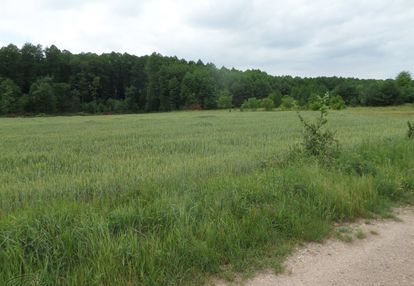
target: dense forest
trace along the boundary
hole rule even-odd
[[[349,105],[376,106],[394,105],[414,101],[414,83],[409,72],[401,72],[395,79],[385,80],[366,80],[350,78],[331,77],[304,78],[288,76],[273,76],[259,70],[240,71],[235,69],[217,68],[214,64],[190,61],[155,54],[140,57],[128,54],[112,53],[99,55],[92,53],[73,54],[66,50],[61,50],[54,46],[46,47],[27,43],[20,48],[12,44],[0,49],[0,115],[36,114],[43,113],[52,114],[75,113],[118,113],[164,111],[188,109],[206,109],[254,106],[261,103],[277,107],[284,103],[286,107],[311,108],[313,99],[317,96],[329,92],[336,101]]]

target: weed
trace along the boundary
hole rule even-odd
[[[336,229],[336,238],[340,240],[347,243],[351,243],[353,240],[353,231],[351,227],[347,226],[341,226]]]
[[[414,123],[412,123],[409,121],[407,122],[408,128],[407,135],[408,139],[412,140],[413,138],[414,140]]]
[[[322,162],[327,163],[331,161],[338,156],[339,152],[339,146],[338,141],[335,137],[335,133],[325,128],[325,126],[328,122],[327,115],[328,117],[328,105],[329,95],[325,95],[322,99],[322,104],[320,108],[320,114],[316,121],[312,123],[304,119],[300,113],[297,114],[304,128],[303,138],[303,142],[302,144],[306,154],[313,156],[317,158]]]
[[[362,240],[360,239],[364,239],[366,238],[366,234],[360,229],[359,228],[356,232],[355,236],[357,237],[355,238]]]
[[[350,227],[346,226],[342,226],[337,229],[338,232],[343,234],[346,233],[352,233],[352,229]]]
[[[350,234],[347,234],[337,233],[337,239],[346,243],[352,243],[354,239],[353,238]]]
[[[377,170],[375,164],[370,160],[364,157],[357,153],[349,153],[351,154],[347,154],[347,156],[343,156],[340,161],[340,168],[342,168],[344,172],[348,173],[349,174],[356,174],[360,176],[367,175],[374,175],[374,177],[377,173]]]

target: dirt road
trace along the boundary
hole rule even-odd
[[[405,285],[414,285],[414,210],[410,209],[396,211],[401,221],[374,221],[369,224],[363,223],[351,226],[353,229],[358,228],[362,230],[366,237],[362,239],[356,239],[351,244],[336,240],[331,240],[324,244],[310,244],[300,249],[287,261],[285,273],[280,275],[268,274],[261,274],[243,284],[249,286],[308,286],[375,285]]]

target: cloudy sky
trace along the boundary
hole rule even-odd
[[[114,51],[142,55],[157,52],[190,60],[201,59],[205,62],[213,62],[219,67],[223,66],[241,69],[258,68],[275,75],[294,75],[303,76],[334,75],[367,78],[391,78],[402,70],[414,71],[414,0],[205,0],[48,0],[0,0],[0,45],[15,44],[19,46],[26,42],[48,46],[52,44],[75,53],[85,51],[100,53]]]

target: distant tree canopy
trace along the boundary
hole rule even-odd
[[[403,71],[393,80],[363,80],[351,78],[328,77],[304,78],[285,76],[272,76],[259,70],[240,71],[235,69],[217,68],[211,63],[188,61],[174,57],[165,57],[157,53],[140,57],[128,54],[112,53],[99,55],[92,53],[73,54],[68,51],[59,49],[53,45],[44,49],[40,46],[27,43],[20,48],[11,44],[0,49],[0,114],[48,113],[53,114],[82,112],[93,113],[116,113],[166,111],[186,109],[206,109],[240,107],[250,99],[258,99],[249,102],[252,109],[262,106],[269,110],[274,107],[290,108],[295,105],[301,108],[312,108],[314,98],[327,92],[336,97],[336,104],[380,106],[414,102],[414,84],[409,72]]]

